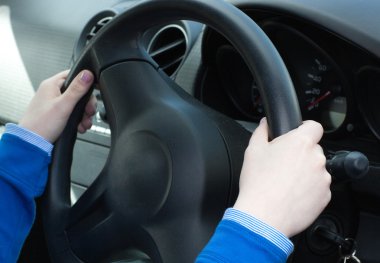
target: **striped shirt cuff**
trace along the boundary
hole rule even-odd
[[[229,220],[237,223],[248,229],[253,232],[265,238],[281,249],[288,257],[293,251],[294,247],[292,242],[283,234],[274,228],[270,226],[258,219],[239,210],[232,208],[226,210],[224,215],[223,220]]]
[[[27,142],[39,148],[44,151],[50,156],[53,149],[53,145],[45,139],[39,135],[33,132],[12,123],[8,123],[7,125],[6,123],[6,128],[4,133],[6,133],[14,135]]]

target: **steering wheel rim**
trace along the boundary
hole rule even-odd
[[[229,119],[208,109],[183,92],[163,73],[149,56],[140,43],[141,36],[150,27],[176,20],[194,20],[208,25],[226,37],[241,55],[256,78],[262,95],[272,136],[276,137],[299,126],[302,121],[297,99],[290,76],[278,52],[263,31],[247,16],[233,6],[220,0],[149,0],[140,3],[114,18],[89,44],[73,68],[66,82],[65,88],[81,70],[86,68],[94,72],[104,100],[112,132],[112,143],[108,160],[102,172],[75,206],[71,207],[70,196],[70,170],[77,126],[91,91],[79,102],[55,147],[49,180],[43,203],[43,217],[49,252],[53,262],[95,262],[110,261],[134,247],[144,252],[154,262],[192,262],[210,236],[228,203],[227,199],[236,194],[236,184],[245,147],[230,147],[237,142],[245,146],[249,137]],[[183,240],[178,240],[177,235],[184,235]],[[153,90],[152,83],[156,84]]]

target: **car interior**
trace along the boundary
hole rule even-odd
[[[0,134],[4,133],[4,124],[18,122],[41,81],[63,70],[72,69],[66,85],[82,69],[87,68],[93,71],[96,77],[93,93],[99,101],[91,130],[84,134],[76,134],[75,127],[85,100],[79,104],[62,136],[56,144],[46,193],[37,200],[37,218],[18,262],[192,262],[206,244],[227,207],[232,206],[237,196],[239,174],[249,137],[263,117],[268,117],[273,139],[299,126],[303,120],[315,120],[323,125],[324,135],[320,143],[327,158],[327,167],[332,176],[332,200],[309,229],[291,239],[296,248],[287,262],[338,262],[344,250],[356,250],[355,256],[365,263],[380,263],[380,16],[380,2],[347,0],[327,1],[297,0],[111,0],[51,1],[0,0]]]

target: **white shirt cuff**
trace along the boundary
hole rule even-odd
[[[29,130],[12,123],[8,123],[7,125],[6,123],[6,128],[4,133],[10,134],[14,135],[27,142],[39,148],[44,151],[50,156],[53,149],[53,145],[48,141],[39,135]]]
[[[226,210],[224,215],[223,220],[229,220],[237,223],[248,229],[253,232],[265,238],[281,249],[288,257],[293,252],[294,246],[292,242],[283,234],[271,226],[256,218],[250,215],[234,208],[230,208]]]

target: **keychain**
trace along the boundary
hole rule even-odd
[[[346,245],[348,243],[351,245],[344,247],[341,244],[339,247],[340,259],[339,257],[338,263],[342,262],[343,263],[361,263],[361,262],[356,256],[356,242],[354,239],[350,238],[346,238],[345,241]]]

